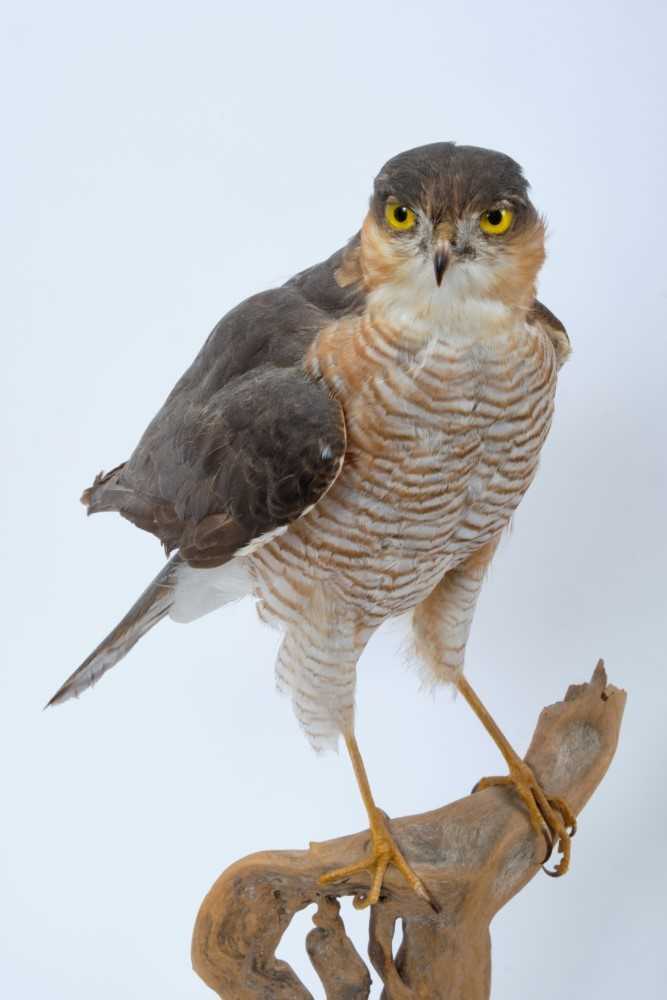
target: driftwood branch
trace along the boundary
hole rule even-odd
[[[392,827],[406,856],[442,907],[438,916],[410,890],[395,870],[389,868],[381,901],[372,911],[369,930],[369,957],[384,983],[385,1000],[486,1000],[490,994],[490,922],[498,910],[530,881],[540,868],[545,842],[531,830],[523,805],[511,788],[492,787],[429,813],[392,821]],[[308,851],[268,851],[249,856],[225,870],[204,899],[195,924],[192,948],[193,969],[224,1000],[313,1000],[290,966],[274,956],[280,940],[295,913],[314,902],[319,905],[305,945],[329,1000],[362,1000],[370,995],[370,972],[345,933],[336,897],[355,894],[369,887],[365,873],[343,884],[323,888],[317,881],[320,874],[362,856],[370,838],[368,831],[311,846]],[[570,687],[563,701],[542,710],[526,759],[549,795],[564,798],[578,815],[603,778],[616,750],[626,695],[609,684],[601,661],[589,683]],[[394,956],[392,942],[395,922],[402,919],[404,940]]]

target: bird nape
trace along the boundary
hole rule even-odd
[[[426,903],[438,907],[401,852],[371,790],[353,728],[357,660],[376,629],[387,619],[411,610],[416,653],[432,682],[456,684],[500,749],[510,776],[481,783],[513,783],[528,808],[530,822],[545,835],[548,856],[557,843],[562,857],[551,874],[566,872],[574,823],[566,803],[548,797],[505,738],[463,675],[466,643],[483,578],[504,529],[536,473],[539,455],[551,423],[558,370],[570,352],[563,325],[536,298],[536,280],[544,258],[544,224],[530,200],[521,168],[507,155],[479,148],[437,143],[400,153],[380,169],[361,229],[344,248],[278,287],[247,298],[220,321],[124,463],[96,480],[82,498],[89,512],[115,511],[157,537],[172,556],[130,611],[49,702],[58,704],[88,688],[163,617],[188,622],[247,594],[255,596],[260,617],[284,631],[275,671],[280,688],[291,697],[296,716],[314,749],[326,750],[345,740],[369,819],[372,846],[367,857],[322,877],[325,885],[368,870],[371,885],[357,894],[355,906],[377,903],[388,864],[395,865]]]

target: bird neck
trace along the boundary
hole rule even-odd
[[[410,349],[419,348],[436,338],[463,345],[498,340],[511,331],[525,318],[527,306],[522,303],[512,306],[497,297],[479,294],[464,294],[459,289],[438,290],[435,294],[429,289],[421,294],[415,288],[392,284],[378,287],[368,296],[366,313],[369,321],[369,326],[391,331],[392,339],[400,346]]]

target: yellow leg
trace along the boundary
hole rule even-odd
[[[547,797],[529,766],[521,759],[508,741],[465,678],[461,676],[458,682],[459,689],[498,747],[507,763],[510,772],[509,776],[484,778],[475,786],[475,791],[499,785],[513,785],[527,808],[533,830],[544,835],[547,845],[546,864],[556,844],[561,855],[561,859],[553,870],[543,868],[547,874],[553,877],[564,875],[569,867],[571,851],[571,839],[576,831],[576,820],[566,803],[560,799]]]
[[[440,909],[433,900],[422,882],[410,867],[391,833],[387,816],[375,804],[364,763],[354,733],[344,736],[362,798],[368,814],[371,837],[371,849],[369,854],[356,863],[329,872],[321,876],[319,882],[325,885],[341,881],[366,870],[371,874],[371,885],[368,893],[355,896],[354,903],[355,908],[362,909],[375,904],[379,901],[384,876],[389,865],[393,864],[402,874],[413,890],[438,913]]]

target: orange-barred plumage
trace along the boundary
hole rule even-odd
[[[494,539],[508,522],[536,472],[539,453],[551,421],[556,380],[556,357],[551,341],[542,328],[509,311],[488,338],[473,327],[470,334],[449,339],[436,333],[418,348],[406,349],[404,332],[377,314],[342,320],[321,332],[305,363],[312,376],[322,378],[344,408],[348,436],[347,453],[340,477],[319,504],[281,535],[249,556],[262,616],[287,629],[278,664],[279,683],[292,692],[298,717],[315,746],[327,746],[352,720],[356,661],[371,634],[386,618],[411,610],[425,600],[447,573]]]

